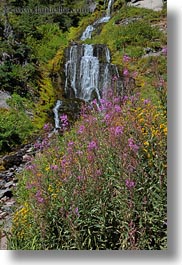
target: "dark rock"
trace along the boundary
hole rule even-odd
[[[11,198],[12,198],[13,194],[12,190],[11,190],[8,188],[4,190],[0,190],[0,199],[6,196],[6,197]]]
[[[8,155],[3,158],[3,165],[5,169],[8,169],[14,166],[15,164],[15,166],[19,166],[22,162],[23,158],[23,155],[20,153],[15,153],[17,154]]]
[[[144,50],[146,54],[153,53],[153,49],[149,47],[145,48],[144,49]]]
[[[142,1],[140,0],[131,0],[131,3],[135,3],[139,1]]]

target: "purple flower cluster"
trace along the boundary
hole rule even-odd
[[[167,47],[165,47],[162,49],[162,53],[165,55],[167,55]]]
[[[149,104],[151,101],[149,99],[145,99],[143,102],[145,105]]]
[[[126,76],[130,75],[129,74],[128,68],[127,70],[126,67],[123,71],[123,75]]]
[[[44,202],[44,200],[42,196],[42,194],[40,190],[39,189],[35,195],[35,199],[36,197],[37,202],[42,203]]]
[[[128,145],[132,151],[133,150],[135,152],[137,152],[139,148],[140,147],[136,144],[135,144],[133,139],[131,138],[129,138],[128,141]]]
[[[63,130],[63,131],[67,129],[69,124],[68,120],[68,116],[66,114],[62,114],[60,117],[61,122],[61,126]]]
[[[44,131],[48,132],[51,131],[52,127],[50,123],[46,123],[46,125],[45,123],[43,127]]]
[[[104,120],[103,121],[107,123],[110,121],[111,117],[111,115],[107,113],[106,115],[105,113]]]
[[[58,170],[58,165],[53,164],[53,165],[50,166],[50,169],[54,171],[54,170]]]
[[[114,108],[116,112],[121,112],[121,107],[119,105],[115,105]]]
[[[111,127],[110,129],[111,133],[112,133],[116,136],[122,135],[123,133],[123,127],[121,126],[117,126],[115,127]]]
[[[85,176],[79,175],[78,177],[77,175],[77,180],[80,181],[84,180],[85,178]]]
[[[125,183],[126,187],[130,189],[134,187],[135,186],[135,182],[129,179],[126,179]]]
[[[76,132],[79,134],[82,134],[84,132],[85,128],[85,127],[86,126],[82,125],[78,128],[80,129]]]
[[[96,142],[94,141],[90,141],[92,142],[89,142],[88,146],[88,150],[91,150],[99,148],[98,147]]]
[[[112,77],[113,82],[114,81],[118,80],[118,77],[116,75]]]
[[[130,61],[131,59],[128,55],[124,55],[123,58],[123,62],[125,62],[126,63]]]
[[[74,142],[73,141],[69,141],[68,143],[68,147],[70,147],[74,146]]]
[[[45,148],[50,146],[50,144],[49,139],[45,138],[45,140],[44,138],[42,142],[38,141],[34,144],[34,148],[37,150],[43,150]]]
[[[80,216],[78,207],[76,207],[74,211],[77,216],[79,217]]]

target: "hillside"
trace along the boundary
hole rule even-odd
[[[12,96],[8,103],[11,108],[1,108],[1,118],[0,122],[1,126],[0,141],[1,152],[11,151],[13,147],[29,138],[42,128],[44,123],[52,117],[52,109],[56,100],[60,95],[64,85],[61,79],[61,72],[64,71],[63,60],[63,51],[73,39],[80,42],[79,38],[86,27],[103,14],[104,6],[104,1],[100,1],[95,11],[87,15],[80,13],[71,15],[67,14],[33,14],[31,17],[26,14],[16,14],[12,12],[5,13],[1,20],[1,66],[0,71],[1,87],[1,91],[6,92]],[[95,43],[106,44],[111,51],[112,63],[117,64],[121,74],[123,66],[121,58],[125,53],[132,57],[132,64],[129,65],[131,72],[137,73],[136,84],[139,87],[146,86],[142,91],[144,97],[151,96],[156,102],[158,99],[154,90],[153,79],[162,79],[166,80],[166,67],[164,58],[160,56],[156,56],[166,45],[166,34],[165,30],[166,20],[166,14],[165,9],[161,11],[157,12],[151,10],[125,7],[125,1],[114,1],[112,13],[112,19],[107,23],[101,24],[93,34],[92,40],[88,39],[83,43]],[[16,1],[9,1],[14,8],[21,5],[32,7],[36,2],[39,7],[39,1],[24,1],[20,2]],[[60,1],[40,1],[41,5],[44,7],[53,3],[51,6],[57,6]],[[17,117],[18,126],[13,126],[13,114],[16,113]],[[72,2],[71,7],[83,6],[84,0],[76,4]],[[69,1],[63,1],[65,6],[70,6]],[[147,53],[153,54],[147,58]],[[22,122],[26,119],[26,123]],[[25,131],[23,135],[21,131]],[[7,120],[6,124],[3,122]]]
[[[10,0],[1,2],[0,8],[3,13],[0,23],[1,32],[0,63],[1,96],[0,105],[0,152],[3,156],[9,152],[12,158],[15,151],[30,143],[32,151],[26,155],[27,161],[15,178],[18,183],[14,193],[16,201],[13,213],[8,249],[59,249],[63,250],[104,249],[140,250],[145,249],[166,249],[167,245],[167,126],[167,11],[166,4],[160,9],[156,4],[156,10],[142,7],[141,1],[110,0],[106,1],[61,1],[61,13],[54,10],[60,10],[60,1],[32,0]],[[8,169],[3,157],[0,170],[4,172],[3,164]],[[27,15],[27,9],[33,13]],[[54,11],[45,12],[46,8]]]

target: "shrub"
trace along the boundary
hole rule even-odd
[[[12,149],[18,145],[23,144],[26,139],[31,135],[33,131],[33,127],[32,123],[30,119],[24,111],[21,111],[13,109],[9,111],[0,110],[0,152],[12,151]]]
[[[10,249],[42,249],[81,250],[86,249],[90,250],[115,249],[127,250],[148,249],[166,249],[166,243],[167,205],[166,154],[166,120],[162,107],[155,107],[150,100],[142,99],[139,95],[120,97],[113,96],[109,91],[98,105],[95,100],[88,106],[83,108],[80,120],[70,129],[66,114],[61,117],[64,131],[63,138],[56,135],[50,139],[48,135],[50,126],[45,124],[45,139],[41,142],[37,142],[35,146],[39,151],[36,156],[27,166],[23,173],[18,176],[19,182],[17,192],[17,207],[14,216],[9,244]]]

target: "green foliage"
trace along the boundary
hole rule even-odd
[[[103,105],[104,111],[98,112],[94,101],[89,108],[83,110],[83,114],[71,130],[65,130],[63,137],[55,136],[49,138],[50,131],[45,132],[45,140],[34,145],[38,147],[38,152],[35,158],[18,177],[19,181],[16,196],[17,206],[15,210],[9,242],[9,249],[63,249],[87,249],[91,250],[114,249],[131,250],[152,249],[167,249],[167,232],[166,223],[167,219],[166,136],[167,132],[166,121],[167,94],[166,87],[166,57],[163,53],[160,57],[142,57],[145,53],[144,48],[149,47],[156,49],[166,46],[166,35],[159,29],[158,22],[166,17],[166,10],[157,12],[145,9],[122,7],[125,1],[117,0],[114,4],[114,13],[112,18],[108,23],[100,25],[94,32],[91,40],[87,40],[83,43],[100,43],[107,44],[112,54],[112,62],[119,65],[120,75],[125,69],[129,73],[125,80],[135,77],[135,92],[140,92],[141,97],[134,95],[130,98],[121,99],[109,96]],[[61,14],[42,15],[38,14],[9,14],[8,20],[13,29],[13,37],[5,39],[1,33],[0,58],[5,51],[9,57],[1,64],[0,75],[2,88],[12,92],[16,92],[8,102],[12,110],[0,110],[0,145],[1,151],[8,151],[28,138],[35,129],[40,129],[48,118],[56,98],[55,88],[50,76],[61,71],[64,49],[72,39],[80,42],[80,37],[84,29],[102,15],[105,10],[104,1],[98,1],[99,5],[94,13],[87,15],[75,14],[71,15]],[[11,0],[14,6],[28,6],[32,8],[38,5],[47,6],[58,6],[61,1],[37,0],[21,1]],[[85,1],[64,1],[64,5],[72,7],[81,7]],[[2,17],[0,25],[3,30],[8,18]],[[36,94],[33,105],[27,99]],[[125,54],[130,56],[129,63],[123,60]],[[126,21],[135,18],[128,23]]]
[[[16,102],[15,106],[18,106],[18,109],[14,108],[12,110],[8,111],[0,110],[0,153],[2,152],[11,151],[13,147],[14,147],[21,144],[32,134],[33,128],[32,123],[30,119],[23,109],[22,102],[14,99]],[[19,111],[19,107],[20,105],[20,109]]]
[[[128,20],[131,18],[127,16],[127,11],[131,9],[129,8],[126,9],[121,9],[121,14],[114,16],[108,23],[103,26],[99,35],[92,35],[94,36],[92,40],[88,40],[87,42],[107,44],[115,56],[116,51],[120,51],[121,56],[124,52],[129,53],[130,56],[138,57],[145,53],[143,47],[153,47],[153,48],[157,46],[156,41],[161,40],[159,45],[163,45],[166,43],[164,39],[163,34],[157,27],[152,27],[150,20],[145,18],[142,11],[138,11],[140,17],[136,20],[125,24],[124,20]],[[123,11],[124,10],[126,11],[124,14]]]
[[[57,24],[47,24],[46,25],[42,25],[37,27],[37,34],[41,35],[41,40],[37,40],[32,36],[28,36],[27,39],[28,44],[33,47],[34,53],[34,54],[38,60],[42,63],[46,63],[51,59],[53,58],[57,51],[59,47],[66,44],[67,43],[66,34],[61,32]]]
[[[162,107],[157,108],[149,100],[145,100],[135,95],[129,98],[113,97],[111,91],[103,101],[99,112],[95,101],[87,108],[83,107],[81,119],[69,130],[65,128],[64,136],[60,138],[55,135],[52,139],[48,138],[49,130],[49,124],[45,125],[45,138],[42,142],[36,143],[39,153],[19,177],[19,187],[16,194],[18,205],[14,215],[9,245],[10,249],[31,249],[90,250],[118,249],[123,250],[156,250],[166,249],[167,245],[166,236],[167,207],[166,148],[166,119]],[[66,115],[62,119],[62,124],[68,125]]]

